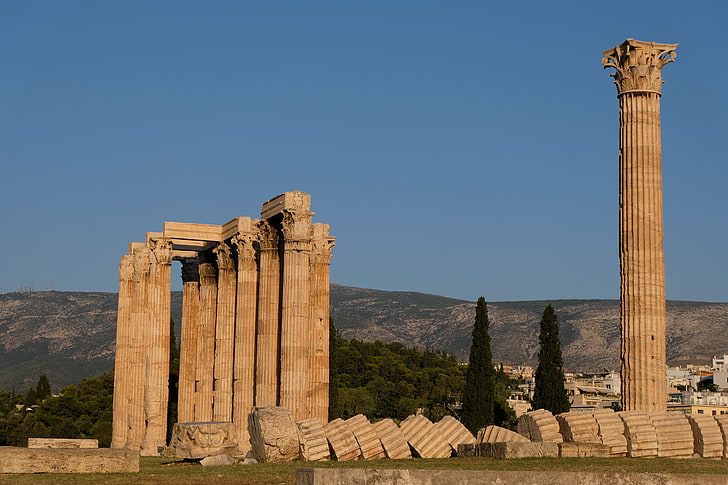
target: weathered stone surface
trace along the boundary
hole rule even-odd
[[[505,459],[510,458],[551,457],[559,457],[559,443],[549,442],[484,442],[476,445],[475,456],[482,456]]]
[[[11,473],[133,473],[139,471],[139,452],[135,450],[95,449],[56,449],[38,448],[0,447],[0,474]]]
[[[402,459],[411,458],[411,452],[406,440],[400,428],[390,419],[384,419],[372,424],[381,442],[386,454],[387,458],[394,459]]]
[[[192,423],[178,423],[174,424],[169,446],[163,452],[164,456],[186,459],[197,459],[222,454],[235,454],[238,447],[233,424],[229,422],[194,422]]]
[[[522,435],[507,429],[493,425],[490,425],[477,431],[476,443],[493,442],[530,442],[529,439]]]
[[[283,406],[255,407],[249,416],[249,430],[253,456],[261,463],[268,462],[286,462],[296,460],[299,456],[299,432],[289,409]]]
[[[375,429],[364,415],[359,414],[346,420],[345,423],[354,435],[359,445],[362,459],[369,460],[386,458],[385,452],[377,433]]]
[[[657,451],[658,447],[656,430],[647,413],[642,411],[622,411],[617,413],[624,424],[624,434],[627,441],[627,456],[632,457],[658,457]]]
[[[490,485],[514,484],[535,485],[545,484],[554,485],[723,485],[728,482],[728,475],[635,473],[611,472],[555,472],[539,470],[533,471],[465,470],[431,470],[383,469],[299,468],[296,472],[296,485],[349,485],[353,484],[382,485],[398,484],[417,485],[451,484]]]
[[[620,145],[619,240],[621,287],[621,309],[622,409],[665,412],[666,364],[666,313],[663,238],[660,112],[661,68],[675,59],[676,44],[660,44],[627,39],[624,43],[603,52],[603,67],[617,69],[613,75],[618,92],[620,112]]]
[[[98,439],[75,439],[53,438],[28,438],[28,448],[46,448],[69,449],[91,449],[98,448]]]
[[[301,458],[307,461],[315,461],[328,460],[330,456],[330,451],[323,425],[318,417],[314,417],[297,423],[300,434],[300,450]]]
[[[684,458],[688,458],[692,457],[694,452],[693,435],[691,427],[686,415],[680,413],[666,412],[665,413],[658,412],[654,413],[649,413],[649,417],[656,431],[658,447],[658,457]]]
[[[555,416],[560,427],[560,432],[565,442],[590,443],[601,443],[598,433],[598,426],[592,414],[579,412],[566,412]]]
[[[227,466],[236,464],[237,462],[232,456],[228,455],[215,455],[213,456],[209,456],[200,460],[200,464],[205,467],[212,466]]]
[[[558,443],[559,457],[565,458],[568,457],[582,458],[593,457],[601,457],[605,458],[609,457],[609,446],[600,443],[582,442],[565,442],[563,443]]]
[[[410,445],[418,456],[422,458],[449,458],[452,454],[452,450],[441,434],[437,432],[432,422],[423,415],[411,415],[400,424],[400,429]]]
[[[610,456],[626,456],[627,452],[627,440],[624,434],[624,424],[621,418],[611,409],[601,409],[593,412],[593,416],[598,426],[598,435],[602,443],[609,446],[610,450]]]
[[[563,437],[559,431],[559,423],[550,411],[541,409],[528,412],[519,417],[517,428],[519,434],[524,436],[533,442],[541,442],[541,441],[558,443],[563,441]]]
[[[454,452],[457,452],[458,446],[460,444],[473,443],[477,442],[475,438],[463,424],[452,416],[444,416],[441,420],[434,424],[435,431],[442,435],[444,440],[448,443]]]
[[[344,461],[353,460],[359,458],[361,452],[357,441],[354,435],[341,418],[337,418],[324,425],[324,430],[332,452],[335,459],[339,461]]]
[[[687,416],[691,426],[693,435],[694,451],[704,458],[718,458],[722,457],[724,444],[723,443],[723,436],[717,421],[713,417],[699,414],[691,414]]]
[[[723,458],[728,458],[728,414],[723,414],[714,416],[715,419],[718,424],[720,430],[723,437]]]

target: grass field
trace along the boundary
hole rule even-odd
[[[38,484],[149,485],[155,484],[170,485],[210,484],[215,485],[241,484],[250,485],[293,485],[295,481],[295,469],[300,467],[375,468],[458,469],[465,470],[520,470],[612,472],[616,471],[642,473],[725,474],[728,478],[728,460],[687,459],[683,460],[668,459],[592,458],[536,458],[509,460],[486,458],[471,458],[392,460],[333,462],[240,465],[217,467],[203,467],[199,464],[144,457],[140,463],[140,472],[136,474],[92,474],[82,475],[66,474],[0,475],[0,484]]]

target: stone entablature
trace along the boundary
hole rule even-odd
[[[131,243],[118,268],[120,280],[112,448],[140,449],[143,455],[156,455],[165,444],[169,370],[170,278],[171,261],[182,262],[183,297],[178,416],[178,422],[232,422],[241,452],[248,450],[248,415],[253,407],[287,405],[296,420],[318,417],[323,423],[328,421],[329,267],[335,239],[329,235],[329,224],[313,223],[309,193],[288,192],[263,203],[260,220],[240,216],[222,225],[166,222],[162,232],[147,233],[144,243]]]

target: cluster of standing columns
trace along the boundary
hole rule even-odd
[[[612,75],[618,90],[620,117],[620,143],[619,242],[620,264],[622,409],[627,410],[666,411],[666,313],[663,241],[661,142],[660,124],[661,68],[675,59],[677,44],[659,44],[628,39],[623,43],[604,52],[603,67],[617,69]]]
[[[117,329],[112,448],[139,449],[143,455],[155,455],[166,444],[170,342],[170,269],[173,259],[182,262],[183,289],[177,422],[233,421],[241,451],[247,448],[247,417],[253,406],[279,405],[288,407],[297,421],[314,417],[328,421],[329,351],[329,265],[335,238],[329,236],[329,225],[311,222],[310,195],[300,192],[287,192],[263,204],[260,221],[241,216],[223,225],[166,222],[162,233],[147,233],[146,243],[131,243],[119,266],[120,284]]]

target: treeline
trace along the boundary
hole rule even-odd
[[[401,420],[420,411],[434,422],[449,414],[460,419],[467,366],[459,363],[451,354],[431,349],[420,350],[398,343],[366,342],[341,338],[332,324],[330,342],[330,419],[351,417],[360,413],[371,419],[391,418]],[[51,395],[51,387],[46,376],[41,376],[37,386],[23,394],[0,391],[0,446],[27,446],[28,437],[71,438],[96,438],[100,447],[110,446],[112,430],[113,371],[99,377],[84,379],[76,386],[67,386],[57,395]],[[516,388],[519,382],[511,380],[501,369],[495,369],[496,424],[511,428],[516,424],[515,414],[505,403],[512,389]],[[176,414],[176,383],[179,355],[175,348],[171,356],[170,391],[170,414]]]
[[[109,447],[111,440],[112,426],[113,376],[111,372],[96,378],[83,379],[77,386],[67,386],[56,396],[51,395],[49,383],[45,376],[41,376],[36,389],[31,389],[24,395],[13,392],[0,391],[0,446],[27,446],[28,437],[70,438],[97,438],[101,447]]]
[[[419,411],[434,421],[448,415],[460,418],[467,366],[459,363],[451,354],[431,349],[419,350],[399,343],[365,342],[354,339],[348,340],[341,338],[332,325],[330,346],[331,372],[329,417],[345,419],[360,413],[371,419],[390,418],[400,420]],[[498,425],[513,428],[516,423],[515,413],[505,403],[512,389],[516,389],[519,382],[512,380],[500,369],[495,370],[495,399],[498,411],[496,419]]]

